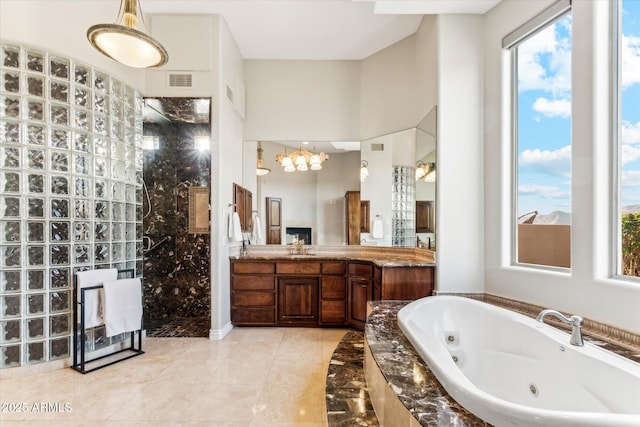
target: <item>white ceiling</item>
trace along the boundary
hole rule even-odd
[[[483,14],[502,0],[260,0],[183,0],[179,1],[157,0],[140,0],[144,14],[223,14],[244,59],[348,60],[359,60],[367,57],[414,33],[418,28],[424,14],[462,13]]]

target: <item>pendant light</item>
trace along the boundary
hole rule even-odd
[[[90,27],[87,32],[87,37],[90,43],[100,52],[114,60],[130,67],[141,68],[160,67],[168,62],[168,54],[163,46],[149,35],[138,0],[121,0],[120,10],[115,24],[100,24]],[[138,9],[142,19],[142,23],[145,31],[138,30]]]
[[[263,159],[262,157],[263,151],[260,140],[257,144],[257,163],[256,172],[257,176],[263,176],[269,173],[271,170],[263,166]]]

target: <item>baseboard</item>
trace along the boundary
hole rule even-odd
[[[219,329],[210,329],[210,331],[209,336],[210,340],[221,340],[233,329],[233,325],[229,322],[221,328]]]

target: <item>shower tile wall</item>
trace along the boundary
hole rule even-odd
[[[142,103],[140,95],[122,82],[98,70],[67,58],[34,48],[0,43],[0,368],[15,367],[69,357],[72,343],[73,275],[80,270],[99,268],[135,268],[139,276],[142,272]],[[87,352],[112,343],[115,339],[106,339],[103,326],[89,330]]]
[[[156,324],[178,317],[210,317],[210,279],[209,273],[210,251],[209,234],[192,234],[188,233],[189,207],[189,186],[210,187],[210,154],[208,150],[202,151],[194,148],[194,135],[210,135],[210,124],[176,123],[144,123],[144,137],[158,137],[158,149],[144,150],[144,179],[148,191],[151,208],[144,197],[144,233],[155,244],[168,237],[172,238],[160,244],[145,255],[144,267],[145,277],[144,287],[145,321],[149,324]]]

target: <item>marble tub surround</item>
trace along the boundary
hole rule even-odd
[[[351,245],[347,246],[309,245],[304,246],[306,255],[290,255],[290,246],[280,245],[249,245],[247,255],[240,255],[240,247],[230,248],[230,259],[280,260],[293,260],[297,259],[324,260],[369,261],[380,267],[396,267],[400,266],[413,267],[434,267],[436,263],[436,252],[427,249],[386,247],[375,247]]]

